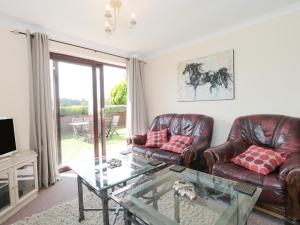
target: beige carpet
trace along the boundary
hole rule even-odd
[[[78,204],[77,199],[71,201],[51,208],[45,211],[26,218],[17,222],[13,225],[81,225],[101,225],[103,224],[101,216],[101,212],[85,212],[85,220],[80,223],[78,221]],[[189,225],[193,224],[202,225],[214,224],[216,220],[216,213],[207,210],[202,206],[197,207],[192,206],[190,207],[181,209],[181,212],[188,214],[190,219],[182,221],[181,225]],[[279,221],[275,221],[271,219],[256,213],[252,213],[248,221],[248,225],[281,225],[285,223]],[[89,208],[97,208],[102,207],[98,197],[93,194],[88,192],[84,197],[85,206]],[[172,217],[172,210],[167,206],[171,205],[169,201],[165,198],[164,205],[159,206],[164,210],[164,214],[169,217]],[[116,225],[124,225],[122,214],[118,218]],[[112,206],[113,202],[111,200],[110,205]],[[167,198],[171,199],[172,202],[172,198]]]
[[[40,191],[39,196],[31,203],[22,209],[2,225],[8,225],[14,223],[18,225],[53,225],[74,225],[78,224],[87,225],[91,224],[95,225],[102,224],[101,214],[97,212],[86,212],[86,219],[83,223],[78,223],[78,207],[76,197],[77,199],[77,189],[76,176],[71,173],[62,174],[62,179],[55,185],[45,190]],[[254,211],[250,216],[248,223],[248,225],[283,225],[283,222],[267,215]],[[93,206],[97,204],[100,208],[99,199],[92,194],[86,194],[84,200]],[[123,224],[122,217],[121,215],[119,218],[118,224]]]
[[[76,176],[72,173],[69,172],[61,174],[61,180],[54,185],[51,186],[47,189],[43,189],[39,191],[37,198],[23,208],[1,225],[9,225],[25,218],[33,215],[47,210],[50,208],[61,204],[77,198],[77,187]]]
[[[77,199],[51,208],[43,212],[21,220],[13,225],[99,225],[103,224],[101,216],[101,212],[85,212],[86,219],[80,223],[78,221],[78,204]],[[101,206],[99,198],[91,193],[89,193],[84,196],[85,207],[92,208],[100,208]],[[119,216],[117,225],[122,224],[122,216]]]

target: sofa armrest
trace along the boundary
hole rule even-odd
[[[245,143],[239,140],[237,141],[228,141],[221,145],[208,149],[204,152],[204,157],[206,160],[208,167],[209,173],[212,173],[213,165],[216,163],[223,163],[228,162],[234,157],[240,154],[245,151],[248,147]]]
[[[127,137],[126,139],[128,147],[130,145],[132,145],[132,141],[131,137]]]
[[[296,152],[294,153],[290,153],[292,154],[288,155],[284,163],[280,166],[279,171],[279,178],[283,180],[286,180],[287,177],[290,172],[291,171],[296,168],[300,168],[300,152]]]
[[[127,143],[128,145],[132,144],[137,145],[145,145],[147,140],[147,135],[145,134],[143,135],[134,135],[130,137],[127,139]]]
[[[299,167],[292,169],[288,174],[286,179],[287,183],[287,198],[286,213],[286,217],[292,220],[293,221],[300,221],[300,165]]]
[[[182,160],[182,164],[186,167],[190,168],[191,166],[192,161],[200,159],[201,156],[206,149],[209,148],[209,143],[206,141],[204,141],[198,144],[193,144],[185,148],[183,152],[181,154]]]

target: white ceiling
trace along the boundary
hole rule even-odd
[[[119,27],[113,35],[104,34],[104,8],[108,0],[0,0],[0,14],[2,21],[6,20],[15,24],[19,30],[22,25],[23,29],[28,28],[34,31],[41,31],[46,32],[52,37],[79,43],[89,46],[98,47],[98,49],[107,49],[124,54],[136,53],[143,56],[152,54],[202,37],[215,32],[228,28],[257,17],[280,9],[294,3],[299,2],[299,0],[123,0],[123,6],[121,10],[121,16],[125,18],[129,17],[133,10],[136,14],[138,24],[136,28],[132,30],[127,30]]]

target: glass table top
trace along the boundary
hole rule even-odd
[[[134,215],[148,224],[154,224],[175,225],[179,224],[194,225],[208,225],[212,224],[217,225],[226,225],[224,224],[240,225],[245,224],[249,215],[253,208],[261,192],[261,188],[257,188],[255,192],[252,196],[238,192],[233,189],[236,182],[214,176],[190,169],[185,169],[182,173],[177,173],[169,170],[168,167],[154,174],[146,180],[142,182],[127,186],[113,193],[111,197]],[[179,180],[184,180],[193,184],[197,197],[193,200],[178,194],[173,189],[174,182]]]
[[[122,183],[139,176],[156,169],[165,165],[165,162],[157,166],[153,166],[148,163],[150,159],[131,153],[126,155],[118,154],[111,157],[88,158],[75,161],[71,162],[69,165],[72,170],[86,182],[95,189],[99,191],[110,188],[118,184]],[[107,163],[112,158],[121,160],[121,167],[110,168],[110,164]]]

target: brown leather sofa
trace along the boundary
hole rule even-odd
[[[229,135],[227,142],[219,146],[206,150],[204,156],[207,161],[209,168],[209,172],[214,175],[233,180],[251,183],[263,189],[259,202],[266,207],[278,210],[288,218],[294,220],[300,220],[300,118],[296,118],[279,115],[251,115],[237,118],[234,122]],[[288,155],[285,162],[276,170],[270,174],[265,176],[251,171],[230,162],[231,159],[245,151],[251,145],[255,145],[265,147],[284,154]]]
[[[180,154],[168,151],[162,150],[158,148],[147,148],[144,146],[146,142],[147,138],[147,134],[141,135],[134,135],[128,139],[128,143],[132,151],[141,155],[155,159],[161,160],[169,164],[180,164],[190,168],[193,162],[198,161],[200,162],[202,157],[202,162],[206,162],[203,158],[203,151],[210,147],[213,129],[213,118],[204,115],[192,114],[165,114],[156,117],[153,121],[149,128],[150,131],[155,131],[163,129],[168,127],[168,141],[172,135],[180,135],[193,136],[194,140],[192,144],[185,149],[182,154]]]

